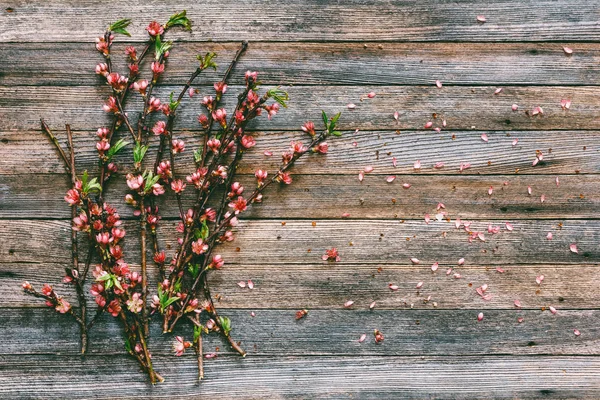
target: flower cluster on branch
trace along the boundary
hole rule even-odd
[[[243,42],[221,80],[213,85],[214,93],[201,95],[199,121],[201,145],[192,150],[182,139],[174,137],[176,118],[183,101],[197,92],[191,86],[204,70],[217,68],[214,52],[197,56],[198,66],[178,94],[174,93],[166,100],[155,95],[154,90],[167,68],[173,43],[164,37],[173,28],[191,29],[191,23],[184,11],[174,15],[163,25],[153,20],[146,29],[150,38],[141,51],[132,46],[125,47],[128,69],[124,74],[114,70],[112,45],[116,34],[129,35],[127,29],[131,21],[126,19],[111,24],[103,35],[96,40],[96,48],[103,58],[94,71],[111,90],[102,107],[111,118],[111,125],[99,127],[95,134],[100,170],[98,176],[90,177],[87,172],[77,175],[71,128],[67,125],[68,152],[64,150],[48,125],[42,120],[42,130],[58,150],[73,185],[64,196],[72,211],[72,264],[67,268],[63,281],[75,287],[79,306],[74,307],[46,283],[39,292],[27,281],[22,285],[26,293],[44,299],[48,306],[63,314],[70,314],[81,328],[81,352],[85,354],[88,344],[88,333],[101,315],[107,313],[120,320],[123,327],[125,348],[138,362],[153,384],[164,379],[154,368],[148,341],[150,319],[160,319],[164,333],[172,332],[177,325],[184,322],[190,326],[191,342],[178,335],[174,341],[175,355],[181,355],[192,346],[198,355],[199,379],[203,378],[202,357],[202,336],[214,332],[222,336],[233,349],[245,357],[245,352],[231,336],[232,322],[216,309],[207,279],[209,272],[225,267],[226,261],[218,252],[219,245],[234,240],[239,217],[253,204],[262,201],[265,190],[271,185],[292,183],[290,170],[297,160],[308,154],[327,154],[327,138],[342,135],[336,128],[340,114],[330,117],[322,113],[324,129],[318,130],[313,122],[306,122],[301,128],[308,136],[308,142],[293,141],[282,153],[282,161],[278,170],[255,169],[256,185],[248,190],[237,180],[237,168],[246,153],[254,147],[257,139],[248,128],[250,122],[262,116],[270,120],[287,105],[288,94],[279,88],[261,91],[257,72],[246,71],[244,86],[233,109],[226,110],[222,105],[223,96],[228,90],[228,80],[237,62],[249,45]],[[123,242],[129,239],[117,210],[104,201],[107,181],[121,177],[115,156],[125,148],[131,148],[133,155],[124,178],[128,189],[124,195],[126,204],[133,209],[139,228],[140,259],[135,261],[124,253]],[[160,248],[159,241],[161,215],[157,199],[172,191],[177,203],[179,220],[176,232],[177,249],[172,255]],[[90,293],[96,305],[94,317],[88,316],[84,287],[90,271],[93,278]],[[78,233],[84,235],[89,245],[86,260],[80,264],[78,247]],[[155,292],[148,286],[148,270],[151,263],[157,269],[160,280]],[[143,104],[140,111],[126,111],[125,106],[130,96],[140,96]],[[194,165],[177,165],[178,157],[184,151],[194,151]],[[183,209],[183,195],[193,200],[191,209]],[[150,144],[158,140],[158,148],[151,161]],[[331,249],[326,258],[338,259],[337,251]],[[141,76],[142,66],[149,67],[148,79]],[[118,131],[125,131],[125,136],[116,140]],[[133,268],[130,263],[138,261],[141,268]]]

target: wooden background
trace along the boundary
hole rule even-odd
[[[600,260],[600,87],[600,5],[593,1],[540,0],[450,1],[232,1],[127,1],[1,0],[0,11],[0,398],[172,398],[195,397],[289,398],[298,397],[359,398],[600,398],[599,264]],[[330,155],[297,165],[292,186],[274,190],[243,219],[238,240],[222,249],[228,266],[211,277],[224,314],[233,318],[233,334],[249,353],[245,360],[236,356],[217,338],[206,339],[205,352],[221,347],[218,359],[206,361],[206,381],[197,386],[194,356],[173,357],[171,336],[161,337],[155,325],[152,343],[157,368],[168,380],[151,388],[134,361],[124,355],[118,323],[106,316],[93,331],[89,357],[78,358],[78,326],[20,291],[24,279],[38,286],[47,281],[67,293],[59,279],[69,259],[69,210],[62,198],[69,184],[58,158],[39,130],[38,119],[43,116],[57,132],[68,121],[74,127],[79,169],[96,170],[93,132],[108,121],[100,107],[108,91],[92,72],[99,59],[92,40],[117,18],[135,18],[130,43],[146,40],[143,28],[151,18],[159,21],[184,8],[195,22],[195,32],[168,34],[178,40],[158,93],[163,96],[184,83],[200,52],[217,51],[220,71],[202,76],[197,87],[206,92],[221,73],[242,38],[252,42],[232,80],[231,94],[247,69],[260,70],[263,83],[288,88],[293,101],[271,123],[259,122],[258,145],[248,156],[241,172],[249,174],[257,163],[274,169],[279,157],[264,158],[264,149],[280,153],[306,119],[319,120],[320,110],[342,111],[343,138],[332,142]],[[194,145],[198,106],[185,105],[175,135]],[[473,221],[472,229],[486,231],[489,223],[502,227],[503,232],[469,244],[466,232],[453,229],[455,217]],[[121,200],[124,183],[110,185],[108,197],[128,217],[132,216]],[[434,215],[437,202],[443,202],[452,221],[424,223],[424,214]],[[448,121],[442,133],[422,129],[434,112]],[[330,265],[319,260],[325,249],[338,246],[342,261]],[[444,274],[460,258],[466,259],[458,280]],[[491,301],[481,300],[474,288],[488,283]],[[368,164],[376,169],[360,184],[356,174]],[[240,289],[235,283],[250,278],[257,284],[253,291]],[[373,343],[373,328],[385,333],[384,344]],[[532,118],[524,112],[540,105],[545,115]],[[295,322],[295,310],[309,308],[309,317]],[[537,150],[544,152],[544,163],[531,167]],[[573,99],[570,111],[560,109],[562,98]],[[470,162],[473,167],[459,174],[460,162]],[[174,230],[173,218],[162,225],[165,232]],[[435,260],[442,267],[433,275],[429,267]],[[399,176],[391,185],[384,180],[390,173]],[[174,218],[174,209],[167,204],[163,212]],[[422,170],[413,171],[413,161],[421,160]],[[570,243],[578,244],[579,254],[569,252]],[[476,23],[476,15],[486,15],[486,24]],[[563,53],[564,45],[574,49],[570,58]],[[435,162],[446,162],[442,170],[432,169]],[[506,220],[515,226],[511,233],[503,227]],[[342,307],[348,299],[356,302],[352,309]],[[125,40],[119,37],[115,49],[123,49]],[[559,310],[555,316],[546,310],[550,304]],[[358,104],[354,111],[344,109],[349,102]],[[535,282],[539,274],[546,276],[540,287]],[[376,98],[359,101],[372,90]],[[400,287],[396,293],[387,288],[392,282]],[[357,342],[362,333],[369,335],[363,344]],[[411,256],[423,261],[412,266]]]

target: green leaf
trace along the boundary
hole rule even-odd
[[[341,115],[341,112],[338,112],[335,116],[331,118],[331,122],[334,124],[336,124],[339,119]]]
[[[227,317],[220,316],[218,317],[219,321],[219,324],[222,328],[225,335],[228,335],[231,330],[231,322],[229,318]]]
[[[194,326],[194,330],[193,341],[196,342],[198,341],[201,335],[202,331],[202,327],[195,325]]]
[[[128,353],[132,353],[132,348],[131,344],[129,340],[129,338],[125,338],[124,346],[126,350]]]
[[[120,139],[109,149],[106,155],[108,160],[110,160],[121,150],[130,143],[128,141],[127,143],[124,139]]]
[[[216,53],[212,52],[208,52],[204,57],[201,55],[197,55],[197,59],[200,61],[200,68],[203,70],[210,68],[217,69],[217,65],[214,61],[213,59],[217,56]]]
[[[184,10],[171,16],[165,26],[167,29],[176,26],[180,26],[184,28],[186,30],[191,31],[191,21],[187,18],[186,14],[186,10]]]
[[[172,41],[162,42],[160,38],[160,36],[156,36],[155,41],[155,59],[158,60],[165,53],[172,48],[173,44],[173,42]]]
[[[134,162],[139,165],[142,161],[149,147],[150,146],[145,146],[140,143],[141,142],[136,142],[134,149],[133,156],[134,154]]]
[[[332,131],[331,134],[337,136],[342,136],[342,132],[338,131]]]
[[[130,37],[131,35],[130,34],[125,28],[129,26],[131,22],[131,19],[122,19],[117,21],[109,26],[108,30],[113,32],[114,33],[122,34]]]
[[[163,304],[165,305],[161,305],[163,309],[166,309],[168,306],[177,301],[181,299],[178,297],[171,297]]]
[[[152,189],[152,185],[153,187],[160,179],[160,175],[155,175],[151,172],[149,171],[145,171],[143,175],[143,177],[145,182],[144,191],[149,193]]]
[[[96,277],[96,281],[107,281],[111,279],[111,274],[107,273],[107,274],[102,275],[97,278]]]
[[[180,102],[178,101],[174,101],[174,92],[171,92],[170,96],[170,100],[169,107],[171,111],[175,111],[178,107],[180,104]]]
[[[327,114],[326,115],[325,111],[322,111],[322,118],[325,125],[325,127],[328,131],[329,125],[329,120]]]
[[[88,182],[88,173],[86,169],[82,175],[82,187],[86,187]]]
[[[202,150],[199,148],[194,151],[194,159],[196,163],[200,163],[202,160]]]
[[[102,187],[98,182],[97,178],[93,178],[86,186],[84,189],[84,192],[88,193],[92,191],[96,191],[100,192],[102,191]]]
[[[200,265],[198,264],[189,264],[188,269],[188,270],[194,279],[197,277],[200,271]]]
[[[275,89],[270,89],[267,93],[267,95],[285,108],[287,108],[287,103],[285,102],[289,100],[289,94],[285,91],[278,88],[273,88]]]
[[[203,220],[200,232],[200,236],[203,240],[209,237],[209,228],[207,223],[206,220]]]

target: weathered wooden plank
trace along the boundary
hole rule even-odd
[[[329,155],[311,157],[310,161],[302,159],[295,165],[292,174],[350,174],[355,177],[364,166],[373,166],[377,174],[513,174],[517,172],[524,174],[587,174],[600,172],[600,143],[598,131],[567,131],[487,132],[489,140],[487,144],[479,138],[484,131],[466,131],[434,133],[402,130],[400,134],[393,131],[360,131],[356,133],[346,133],[340,138],[329,140],[330,150]],[[55,150],[40,131],[1,131],[0,136],[0,175],[27,174],[64,173],[64,167]],[[280,160],[279,154],[294,140],[306,141],[308,137],[299,132],[256,133],[257,146],[245,154],[238,173],[252,174],[258,168],[274,171],[279,168]],[[86,169],[93,173],[97,171],[98,156],[95,147],[96,133],[75,131],[74,147],[77,151],[77,168],[80,172]],[[187,150],[176,158],[178,171],[184,166],[193,166],[193,150],[199,147],[202,140],[196,132],[178,131],[175,136],[185,141]],[[131,145],[116,157],[122,169],[127,171],[132,160]],[[531,166],[538,150],[543,152],[545,158],[536,167]],[[149,161],[153,159],[158,143],[157,139],[152,137]],[[61,130],[62,125],[57,123],[53,127],[63,143],[66,136]],[[471,163],[471,168],[460,173],[459,168],[461,162]],[[421,160],[422,167],[418,172],[413,169],[415,160]],[[441,170],[432,168],[438,161],[445,164]],[[263,156],[266,150],[273,151],[274,157]],[[397,167],[392,166],[393,158],[397,158]],[[515,137],[518,141],[517,146],[511,146]],[[127,138],[124,131],[121,136]],[[368,176],[366,182],[372,181]]]
[[[560,309],[583,309],[598,308],[600,270],[597,266],[513,265],[504,267],[505,273],[498,273],[494,267],[470,266],[459,268],[463,279],[457,280],[445,274],[446,268],[442,266],[436,274],[431,272],[429,265],[411,266],[387,265],[381,268],[371,265],[327,265],[313,264],[288,266],[264,264],[252,265],[244,264],[230,266],[210,275],[212,292],[219,295],[219,309],[248,309],[253,310],[268,309],[273,307],[297,310],[305,308],[311,309],[341,309],[347,300],[355,301],[355,309],[365,309],[375,300],[377,309],[460,309],[467,310],[514,309],[514,300],[520,300],[523,308],[537,310],[551,305]],[[20,285],[27,280],[38,289],[45,283],[49,283],[72,304],[77,304],[73,288],[61,283],[66,264],[58,264],[47,261],[41,264],[0,264],[0,307],[45,307],[40,300],[24,294]],[[475,289],[487,283],[490,300],[484,301],[477,293]],[[155,291],[158,274],[153,266],[149,270],[150,288]],[[241,289],[236,283],[249,279],[255,283],[255,290]],[[397,292],[389,291],[388,283],[395,283],[399,288]],[[542,275],[546,278],[540,286],[536,282],[536,277]],[[416,289],[418,282],[424,282],[421,290]],[[139,270],[138,266],[132,265],[133,270]]]
[[[378,399],[398,394],[405,398],[441,397],[446,398],[517,398],[594,399],[600,395],[600,384],[596,378],[600,372],[598,357],[551,356],[531,357],[508,356],[483,358],[479,356],[441,357],[295,357],[220,357],[206,362],[205,373],[207,379],[198,386],[196,365],[190,357],[179,359],[168,357],[156,362],[158,370],[167,378],[164,383],[151,387],[141,372],[137,372],[136,360],[120,356],[94,356],[85,359],[61,356],[0,356],[0,394],[7,397],[55,399],[72,398],[120,398],[124,397],[181,399],[196,396],[221,396],[225,393],[228,398],[301,398],[311,397]]]
[[[600,47],[596,44],[584,43],[400,43],[252,43],[238,65],[230,83],[244,84],[241,72],[248,70],[258,70],[264,84],[307,85],[339,84],[384,85],[433,85],[438,78],[445,85],[596,85],[598,81],[597,60],[600,56]],[[53,43],[21,43],[0,43],[0,56],[3,60],[3,70],[0,76],[0,85],[66,85],[96,85],[100,79],[93,73],[94,63],[102,60],[90,43],[66,43],[59,46]],[[212,51],[218,54],[219,72],[205,71],[197,82],[204,84],[220,80],[226,67],[239,45],[235,43],[178,43],[169,58],[168,70],[158,84],[184,84],[197,65],[196,54]],[[114,47],[113,68],[117,71],[126,71],[124,47],[133,43],[116,43]],[[571,47],[575,54],[566,58],[562,47]]]
[[[279,186],[267,191],[262,204],[251,207],[245,218],[305,218],[309,209],[311,218],[340,218],[343,213],[349,213],[351,218],[382,218],[423,219],[426,213],[434,217],[438,203],[442,202],[451,217],[486,219],[577,218],[596,218],[600,205],[600,175],[569,175],[560,177],[558,188],[554,176],[445,176],[400,176],[391,184],[386,181],[387,175],[370,174],[362,183],[353,175],[328,175],[324,176],[304,175],[294,176],[293,185]],[[0,218],[39,218],[62,219],[71,217],[70,207],[64,202],[64,195],[70,186],[65,175],[11,175],[3,177],[0,187]],[[123,177],[117,177],[103,198],[119,210],[121,217],[133,217],[133,209],[125,204],[124,196],[129,190]],[[179,214],[174,194],[170,191],[157,202],[163,217],[176,218]],[[238,180],[249,190],[255,186],[255,176],[242,175]],[[186,209],[193,206],[194,198],[191,193],[186,193],[183,204]],[[549,199],[542,204],[539,196],[545,192]],[[411,187],[405,190],[402,183],[410,183]],[[494,187],[494,193],[490,196],[487,190]],[[532,188],[533,195],[528,195],[528,187]]]
[[[445,118],[448,130],[537,130],[600,129],[600,119],[594,117],[600,113],[600,87],[583,86],[579,87],[557,87],[508,86],[498,95],[494,95],[495,86],[453,86],[440,89],[430,85],[425,87],[405,86],[346,86],[282,87],[289,92],[291,100],[288,108],[283,110],[271,121],[261,118],[251,122],[248,128],[274,130],[296,130],[307,120],[319,121],[322,109],[330,113],[345,111],[339,126],[345,130],[365,129],[369,130],[422,129],[435,112],[437,119],[434,125],[440,127]],[[39,130],[39,117],[45,118],[50,126],[63,126],[66,121],[75,129],[90,130],[109,123],[109,116],[101,108],[110,91],[107,85],[75,87],[38,87],[22,86],[0,87],[0,117],[3,121],[3,131]],[[192,103],[182,105],[176,125],[179,129],[200,129],[197,117],[202,110],[197,99]],[[231,86],[225,94],[223,104],[226,108],[230,108],[241,88]],[[165,102],[171,92],[181,90],[181,86],[162,86],[154,92]],[[135,116],[141,105],[141,96],[133,96],[126,108]],[[559,102],[566,97],[572,99],[571,110],[563,110]],[[541,105],[545,114],[532,117],[526,113]],[[347,103],[357,103],[356,110],[346,110]],[[366,98],[367,93],[375,91],[377,97],[370,99]],[[400,113],[399,122],[394,120],[393,115],[396,110]],[[512,111],[511,106],[515,103],[521,107],[518,111]],[[434,131],[429,129],[430,134],[435,135]]]
[[[228,264],[299,264],[319,262],[326,249],[338,247],[341,257],[340,265],[361,263],[374,265],[397,264],[410,264],[410,258],[419,258],[425,266],[437,261],[443,265],[456,266],[459,259],[465,258],[465,265],[550,264],[591,264],[600,262],[600,220],[573,220],[567,221],[545,220],[521,220],[513,222],[514,231],[509,232],[496,221],[474,221],[469,228],[477,232],[487,232],[489,224],[500,225],[503,231],[495,235],[486,234],[486,242],[475,240],[470,244],[466,231],[455,229],[454,222],[433,222],[428,225],[423,221],[379,220],[301,220],[243,220],[238,226],[235,241],[222,245],[220,252]],[[70,222],[63,220],[0,220],[0,263],[44,262],[51,259],[57,262],[69,262]],[[175,221],[163,221],[159,227],[160,247],[172,252],[176,249]],[[125,261],[133,261],[139,256],[137,241],[124,239]],[[131,237],[137,237],[137,221],[125,221],[123,226]],[[580,254],[574,254],[568,250],[571,243],[576,243]],[[554,240],[546,240],[546,234],[553,231]]]
[[[306,355],[361,355],[410,356],[510,354],[515,355],[533,354],[574,355],[600,355],[600,328],[597,323],[600,310],[576,311],[561,310],[556,314],[538,311],[486,310],[483,322],[477,322],[478,311],[442,310],[312,310],[305,319],[297,321],[292,310],[262,310],[255,313],[255,318],[247,310],[223,310],[222,314],[232,318],[232,334],[236,341],[240,342],[249,355],[301,356]],[[78,355],[79,332],[77,325],[68,317],[46,309],[0,309],[0,326],[5,333],[0,354],[18,354],[53,353]],[[90,354],[123,354],[122,329],[117,319],[105,314],[90,333]],[[193,330],[191,325],[182,324],[173,334],[162,335],[162,321],[156,317],[151,324],[151,347],[153,355],[173,353],[174,335],[180,335],[190,340]],[[219,348],[224,353],[233,353],[218,335],[209,335],[204,344],[207,352]],[[385,334],[384,344],[377,345],[373,337],[373,329],[378,329]],[[365,343],[357,343],[362,333],[369,334]],[[572,329],[579,329],[581,337],[575,336]],[[522,323],[517,322],[518,317],[525,318]],[[45,341],[35,340],[43,336]]]
[[[130,30],[135,40],[146,40],[144,28],[151,17],[163,22],[175,11],[186,9],[196,28],[194,32],[172,35],[189,40],[235,40],[240,39],[276,41],[303,40],[345,40],[458,41],[492,41],[597,40],[600,36],[600,27],[597,20],[598,4],[590,2],[549,1],[526,1],[506,0],[483,3],[473,0],[457,2],[374,2],[356,1],[340,3],[331,0],[317,3],[305,0],[285,3],[274,1],[247,0],[243,1],[209,1],[198,3],[179,1],[165,3],[157,1],[137,2],[134,9],[130,4],[115,4],[105,8],[93,1],[62,0],[50,2],[38,1],[3,1],[0,8],[0,41],[44,42],[65,41],[87,41],[103,32],[109,23],[121,18],[135,18]],[[486,15],[488,23],[481,24],[476,21],[476,15]]]

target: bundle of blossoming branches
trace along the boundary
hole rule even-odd
[[[162,316],[163,333],[171,332],[182,320],[190,324],[192,343],[176,336],[175,351],[178,356],[193,345],[198,357],[198,377],[202,380],[202,335],[217,331],[242,357],[246,352],[230,337],[231,321],[216,311],[207,280],[208,272],[223,267],[224,259],[215,251],[219,244],[234,240],[232,229],[238,222],[237,217],[252,203],[260,202],[266,188],[274,184],[290,184],[292,179],[288,171],[299,158],[309,153],[327,153],[328,146],[325,140],[332,135],[339,136],[336,126],[339,114],[329,119],[323,112],[324,130],[318,132],[311,121],[301,127],[310,137],[310,143],[293,142],[282,156],[282,163],[278,171],[255,170],[256,186],[250,195],[236,179],[236,170],[246,151],[255,146],[255,138],[246,129],[249,122],[265,112],[270,120],[288,100],[287,93],[277,88],[259,95],[257,72],[246,72],[244,88],[230,114],[220,106],[228,79],[238,59],[246,49],[247,43],[242,44],[221,81],[214,84],[215,96],[203,96],[201,103],[203,111],[198,118],[202,143],[194,153],[193,173],[180,180],[175,173],[176,156],[185,150],[184,141],[173,138],[175,120],[185,95],[195,93],[192,84],[202,71],[216,67],[214,53],[197,56],[199,65],[177,96],[172,92],[167,103],[153,95],[153,90],[163,74],[173,42],[164,40],[164,35],[175,26],[191,30],[191,23],[184,11],[172,16],[166,24],[150,23],[147,29],[150,38],[141,52],[130,46],[125,51],[130,65],[126,76],[113,70],[111,49],[115,33],[127,35],[128,19],[117,21],[95,42],[105,61],[96,66],[96,72],[113,91],[102,108],[112,117],[112,125],[98,129],[99,176],[91,178],[87,172],[77,175],[71,128],[66,125],[67,149],[66,153],[46,123],[42,120],[42,129],[55,145],[65,165],[73,186],[64,198],[72,209],[72,264],[68,267],[63,281],[74,286],[79,304],[76,310],[47,283],[39,292],[26,282],[22,285],[26,293],[42,298],[59,313],[70,314],[79,325],[81,334],[81,353],[85,354],[88,344],[88,332],[104,312],[119,319],[124,329],[125,348],[148,374],[152,383],[164,380],[154,369],[148,343],[150,318]],[[126,146],[133,147],[133,158],[126,179],[129,191],[125,196],[126,203],[133,208],[139,227],[140,269],[134,271],[125,260],[122,244],[125,234],[118,211],[104,201],[107,182],[119,172],[115,157]],[[160,219],[156,199],[169,190],[174,193],[180,220],[177,229],[178,250],[170,257],[159,246],[157,227]],[[155,296],[149,294],[147,255],[149,251],[160,278]],[[94,278],[90,291],[97,305],[94,317],[88,315],[84,286],[90,270]],[[138,114],[125,111],[126,100],[131,92],[142,97],[143,107]],[[86,260],[80,265],[78,247],[78,232],[82,232],[90,245]],[[152,54],[151,79],[143,79],[140,73],[142,61]],[[193,198],[193,207],[185,211],[182,205],[184,191]],[[154,160],[148,161],[150,143],[153,139],[159,141]],[[119,129],[126,132],[125,137],[115,141]]]

